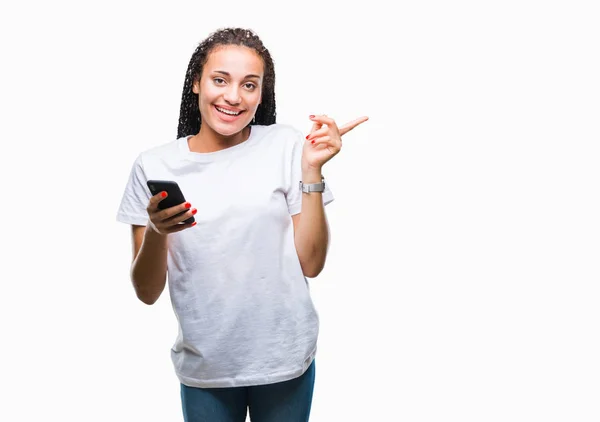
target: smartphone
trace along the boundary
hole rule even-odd
[[[166,209],[186,202],[183,194],[179,186],[175,181],[165,180],[148,180],[147,185],[153,196],[163,191],[167,191],[168,196],[157,204],[159,209]],[[193,223],[195,220],[194,215],[181,223]],[[187,209],[175,216],[178,216],[188,211]]]

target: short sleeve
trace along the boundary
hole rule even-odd
[[[295,141],[294,142],[289,165],[291,177],[287,189],[286,199],[290,215],[294,215],[301,212],[302,196],[303,194],[300,190],[299,183],[302,179],[302,169],[301,165],[302,153],[304,145],[307,142],[301,132],[296,131]],[[325,189],[322,195],[324,207],[334,200],[334,197],[327,180],[325,182]]]
[[[147,179],[143,167],[142,158],[141,153],[136,159],[132,167],[128,181],[125,188],[117,214],[117,221],[129,224],[146,226],[148,219],[147,207],[151,194],[146,184]]]

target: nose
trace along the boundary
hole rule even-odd
[[[237,87],[232,84],[228,88],[225,92],[224,94],[224,98],[227,103],[234,105],[241,103],[241,99],[238,87]]]

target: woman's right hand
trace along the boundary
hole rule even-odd
[[[178,232],[189,228],[195,225],[197,222],[182,224],[179,223],[193,216],[198,211],[194,208],[191,208],[191,204],[187,202],[162,210],[158,208],[158,204],[169,195],[165,192],[161,192],[150,198],[147,208],[147,210],[149,217],[149,225],[154,231],[162,235]],[[188,211],[176,217],[177,214],[187,210]]]

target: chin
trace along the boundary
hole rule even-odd
[[[213,126],[213,129],[218,133],[223,136],[232,136],[238,133],[244,129],[247,125],[243,125],[237,124],[235,125],[221,125]]]
[[[234,135],[238,133],[247,127],[252,121],[246,121],[244,122],[236,122],[233,124],[229,123],[229,124],[222,122],[215,122],[217,123],[211,126],[215,131],[221,135],[225,136],[229,136]]]

